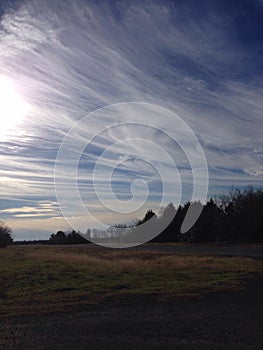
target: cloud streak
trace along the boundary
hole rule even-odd
[[[31,107],[30,111],[14,130],[9,130],[6,136],[6,142],[0,142],[1,167],[0,171],[1,197],[3,201],[22,199],[33,201],[33,205],[21,205],[20,209],[7,207],[0,214],[12,223],[12,217],[43,216],[50,210],[41,206],[41,201],[55,202],[54,177],[54,166],[58,150],[63,139],[74,124],[89,113],[104,106],[121,102],[141,101],[162,106],[179,115],[195,132],[205,152],[208,161],[210,180],[209,194],[213,194],[232,185],[262,185],[262,130],[263,126],[262,77],[262,55],[263,47],[258,38],[262,16],[262,7],[258,1],[251,1],[246,17],[238,6],[233,10],[231,2],[219,1],[212,2],[200,1],[200,9],[191,1],[173,3],[153,1],[140,2],[104,1],[100,3],[79,0],[58,2],[50,1],[25,0],[17,3],[15,10],[6,9],[1,18],[0,37],[0,74],[7,76],[13,81],[18,92]],[[78,179],[83,201],[91,206],[98,205],[92,184],[92,171],[101,153],[115,141],[114,147],[101,162],[105,172],[96,179],[106,199],[109,194],[105,182],[105,175],[117,160],[140,154],[142,147],[134,138],[147,139],[162,146],[176,161],[183,183],[183,200],[191,197],[192,172],[186,157],[176,144],[167,138],[164,131],[171,131],[176,141],[178,133],[177,125],[159,116],[159,127],[164,133],[145,127],[124,126],[107,130],[93,139],[79,162]],[[145,146],[143,152],[145,160],[125,161],[119,165],[113,177],[116,196],[130,195],[129,189],[133,180],[138,177],[148,180],[153,194],[148,203],[154,207],[154,198],[160,196],[162,190],[158,183],[158,174],[152,170],[160,165],[160,155]],[[97,113],[84,128],[76,132],[75,141],[92,139],[101,126],[132,122],[132,111],[120,110],[119,114],[109,114]],[[174,170],[171,164],[165,163],[166,177],[171,189],[175,188]],[[64,172],[57,180],[67,193],[65,180],[75,175],[68,172],[66,159],[63,165]],[[140,122],[148,126],[151,116],[145,113],[140,115]],[[241,17],[247,31],[248,41],[239,23]],[[116,142],[124,137],[133,139],[124,145]],[[254,30],[248,28],[249,20],[254,22]],[[71,213],[77,218],[73,203]],[[58,213],[54,208],[50,208],[56,218]],[[51,226],[44,221],[48,231]],[[144,206],[137,214],[143,214]],[[149,168],[147,161],[154,166]]]

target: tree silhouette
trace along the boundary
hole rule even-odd
[[[154,218],[156,218],[156,215],[151,209],[147,211],[143,219],[138,221],[137,226],[141,225],[145,223]]]
[[[0,221],[0,249],[1,247],[5,247],[10,244],[11,244],[13,240],[12,235],[12,231],[10,227],[6,225],[3,221]]]
[[[226,235],[227,240],[238,242],[263,242],[263,220],[262,216],[263,208],[263,190],[255,190],[251,187],[250,187],[242,191],[238,189],[233,189],[230,191],[228,204],[224,210],[224,219],[222,225]]]
[[[66,232],[62,231],[58,231],[55,235],[54,233],[50,235],[49,242],[52,244],[76,244],[89,243],[89,241],[83,237],[80,233],[74,230]]]
[[[143,236],[143,241],[160,242],[175,242],[179,241],[186,242],[263,242],[263,190],[254,190],[251,186],[243,190],[237,189],[231,189],[228,195],[222,195],[217,201],[210,199],[205,205],[198,202],[188,202],[175,208],[174,203],[169,203],[164,209],[161,215],[156,215],[151,209],[147,211],[143,218],[137,220],[131,225],[127,225],[123,224],[110,227],[107,231],[103,231],[94,229],[88,229],[86,236],[89,240],[91,236],[95,236],[98,242],[106,241],[139,242]],[[50,241],[55,244],[80,243],[89,243],[78,232],[74,231],[67,233],[60,231],[55,234],[51,234]],[[203,210],[196,223],[185,233],[181,233],[181,227],[190,206],[196,203],[203,206]],[[154,238],[154,232],[161,232]]]

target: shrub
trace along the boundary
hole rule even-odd
[[[10,244],[11,244],[13,240],[12,235],[12,231],[10,227],[6,225],[3,221],[0,221],[0,248],[5,247]]]

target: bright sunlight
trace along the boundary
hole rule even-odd
[[[17,93],[13,84],[11,80],[4,76],[0,76],[0,121],[1,125],[0,132],[0,141],[5,141],[7,137],[9,131],[15,129],[18,122],[22,120],[25,116],[29,109],[28,103]]]

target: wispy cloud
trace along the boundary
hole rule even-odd
[[[160,105],[178,114],[195,132],[206,154],[210,177],[210,194],[233,185],[262,185],[262,135],[263,121],[262,57],[263,47],[258,38],[263,15],[258,1],[251,1],[245,18],[238,7],[234,12],[230,3],[218,1],[201,1],[198,7],[191,1],[173,3],[153,1],[139,2],[108,1],[98,2],[77,0],[58,2],[51,1],[24,0],[12,11],[8,10],[2,15],[0,31],[0,73],[9,77],[13,82],[17,91],[31,107],[30,111],[14,130],[9,130],[6,142],[0,143],[1,167],[0,171],[1,193],[2,200],[23,198],[34,203],[19,208],[7,206],[2,212],[9,219],[43,216],[54,211],[54,216],[59,216],[53,207],[44,207],[40,200],[55,202],[54,177],[54,166],[58,150],[64,137],[76,122],[96,109],[113,103],[139,101]],[[152,116],[146,110],[135,118],[147,126],[134,126],[126,124],[134,120],[133,110],[120,109],[115,113],[104,115],[102,111],[89,118],[85,128],[77,129],[71,146],[74,153],[74,142],[91,140],[100,128],[117,123],[127,123],[121,127],[109,129],[94,138],[80,159],[78,178],[82,200],[92,206],[97,214],[101,210],[94,191],[92,171],[103,151],[110,147],[110,151],[100,158],[101,173],[95,178],[105,199],[111,198],[105,179],[111,168],[118,164],[112,178],[117,197],[130,196],[131,182],[140,176],[147,181],[152,192],[148,204],[154,206],[153,198],[162,191],[157,170],[161,166],[166,169],[166,178],[171,190],[171,200],[175,199],[177,182],[174,178],[174,167],[152,146],[142,140],[149,140],[154,144],[159,145],[172,156],[181,175],[184,190],[183,199],[191,197],[192,172],[187,158],[176,144],[164,133],[169,130],[175,140],[181,137],[177,124],[161,115],[155,121],[162,132],[148,127]],[[57,183],[68,195],[67,179],[72,177],[65,157]],[[52,222],[45,218],[43,222],[50,230]],[[248,28],[248,18],[255,23],[254,29]],[[71,214],[78,218],[73,202]],[[239,24],[240,18],[244,18],[242,29]],[[121,219],[115,212],[113,220]],[[129,138],[125,143],[120,141]]]
[[[8,207],[10,208],[0,210],[1,215],[2,214],[6,214],[10,215],[15,218],[24,217],[49,217],[51,218],[58,215],[59,214],[59,210],[58,206],[56,202],[47,202],[47,203],[39,201],[36,206],[24,206]]]

